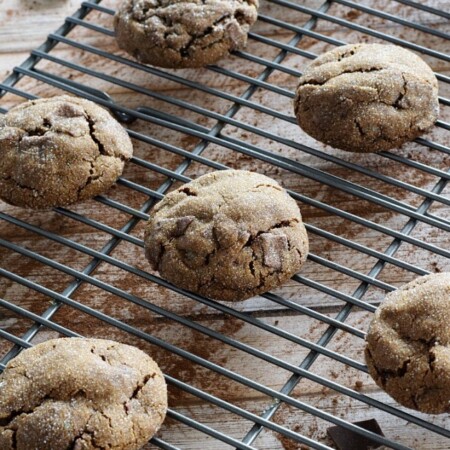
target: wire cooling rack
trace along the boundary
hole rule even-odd
[[[417,276],[449,269],[449,128],[449,14],[447,1],[311,1],[262,0],[259,19],[250,35],[248,47],[216,65],[200,70],[167,71],[139,64],[118,50],[113,38],[112,21],[114,2],[87,1],[0,85],[2,113],[22,100],[66,92],[87,98],[109,108],[126,126],[135,146],[135,155],[115,189],[91,202],[45,212],[29,212],[2,204],[0,331],[2,355],[1,368],[22,349],[50,337],[79,335],[112,338],[137,345],[153,355],[166,373],[171,405],[166,423],[147,448],[328,449],[334,446],[326,435],[327,426],[340,425],[391,449],[449,448],[450,431],[446,417],[426,416],[400,407],[371,382],[362,358],[363,340],[372,314],[385,293]],[[180,290],[150,271],[143,257],[142,229],[154,204],[170,190],[205,172],[230,167],[261,171],[281,181],[301,207],[311,241],[311,253],[305,268],[281,289],[242,303],[220,303]],[[355,155],[324,147],[304,134],[296,127],[291,104],[296,83],[304,65],[318,54],[346,42],[384,42],[401,45],[420,54],[434,68],[440,84],[441,115],[433,132],[400,149],[373,155]],[[376,435],[351,422],[376,417],[387,437]]]

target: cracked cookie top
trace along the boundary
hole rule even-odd
[[[51,98],[29,101],[14,108],[0,118],[0,197],[5,201],[14,205],[36,209],[42,209],[69,204],[87,199],[107,191],[122,173],[125,161],[132,157],[132,145],[128,135],[119,123],[104,109],[92,102],[79,98],[67,96],[60,96]]]
[[[120,7],[115,16],[114,21],[116,36],[119,46],[142,62],[169,68],[201,67],[214,62],[232,51],[240,49],[246,45],[249,28],[257,19],[258,0],[126,0]]]
[[[450,272],[420,277],[388,295],[376,312],[368,333],[365,355],[369,371],[376,383],[401,404],[407,407],[431,414],[449,413],[450,407]]]
[[[400,146],[426,132],[435,123],[439,112],[437,80],[429,66],[419,57],[413,53],[398,46],[377,44],[353,44],[336,48],[320,56],[309,65],[300,79],[294,103],[295,112],[300,127],[315,139],[340,149],[358,152],[376,152]]]
[[[111,341],[98,339],[64,338],[47,341],[24,351],[8,363],[0,379],[0,449],[5,450],[29,450],[32,442],[35,450],[52,450],[59,449],[90,450],[99,449],[138,450],[157,432],[165,417],[167,406],[167,393],[164,378],[156,363],[146,354],[137,348]]]
[[[281,284],[297,272],[305,262],[308,251],[308,239],[297,204],[277,182],[263,175],[242,170],[227,170],[206,174],[167,195],[154,209],[146,228],[145,237],[146,255],[154,270],[158,270],[163,277],[180,287],[212,298],[229,301],[242,300],[267,291]]]

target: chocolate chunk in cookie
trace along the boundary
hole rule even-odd
[[[126,0],[120,7],[114,18],[114,24],[118,45],[142,62],[169,68],[178,68],[201,67],[215,62],[230,52],[245,47],[249,29],[257,18],[258,0]]]
[[[50,340],[24,351],[8,363],[0,379],[0,449],[5,450],[60,450],[64,449],[81,450],[109,449],[126,450],[138,450],[155,434],[164,420],[167,408],[167,392],[164,378],[156,363],[146,354],[134,347],[107,340],[71,338]]]
[[[316,139],[337,148],[355,152],[376,152],[402,146],[405,142],[413,140],[431,128],[436,120],[439,112],[437,80],[431,69],[420,57],[409,51],[395,45],[367,44],[353,44],[336,48],[320,56],[308,66],[300,79],[294,103],[295,112],[300,127],[307,133]]]
[[[365,355],[369,371],[375,382],[397,401],[404,406],[430,414],[450,413],[450,273],[442,273],[422,277],[389,294],[376,312],[368,333]]]
[[[133,150],[130,138],[120,124],[104,109],[94,103],[84,99],[66,96],[60,96],[26,102],[12,109],[4,116],[0,117],[0,197],[9,204],[36,209],[41,209],[66,205],[91,198],[108,190],[122,173],[125,161],[131,158]]]
[[[298,271],[305,262],[308,251],[308,239],[297,204],[277,182],[261,174],[236,170],[227,170],[207,174],[167,195],[154,209],[145,232],[146,255],[153,268],[159,271],[162,277],[183,288],[212,298],[230,301],[242,300],[267,291],[283,283]]]

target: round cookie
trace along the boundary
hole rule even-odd
[[[42,209],[66,205],[91,198],[108,190],[122,173],[125,161],[131,158],[133,151],[132,144],[128,135],[122,127],[106,110],[87,100],[68,96],[59,96],[51,98],[29,101],[19,105],[0,118],[0,197],[9,204],[36,209]]]
[[[0,449],[5,450],[30,450],[30,442],[35,450],[71,449],[76,450],[114,449],[119,450],[138,450],[155,434],[164,420],[167,408],[167,391],[163,375],[155,362],[145,353],[134,347],[111,341],[97,339],[66,338],[47,341],[24,351],[8,363],[0,379]]]
[[[299,81],[294,104],[295,113],[300,127],[307,133],[316,139],[337,148],[355,152],[377,152],[401,146],[405,142],[413,140],[431,128],[438,116],[439,110],[437,80],[429,66],[419,57],[413,53],[398,46],[375,44],[353,44],[336,48],[320,56],[307,67]]]
[[[207,174],[181,187],[167,195],[154,209],[145,231],[145,245],[146,255],[154,270],[158,270],[161,276],[180,287],[216,299],[230,301],[243,300],[274,288],[292,277],[305,262],[308,251],[308,238],[297,204],[277,182],[263,175],[242,170],[227,170]]]
[[[368,333],[365,356],[369,372],[377,384],[403,406],[431,414],[450,413],[450,272],[421,277],[389,294],[376,312]]]
[[[120,47],[142,62],[168,68],[188,68],[201,67],[215,62],[230,52],[245,47],[249,29],[257,18],[258,0],[124,0],[114,18],[114,25],[117,41]]]

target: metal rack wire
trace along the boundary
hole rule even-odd
[[[5,279],[52,300],[49,307],[37,313],[11,300],[0,299],[0,308],[32,324],[19,335],[0,327],[0,339],[11,344],[0,363],[2,368],[45,329],[67,336],[77,336],[76,327],[62,325],[55,319],[62,307],[67,306],[196,365],[267,397],[267,406],[257,414],[170,374],[166,374],[168,384],[251,425],[243,436],[237,437],[214,428],[175,408],[169,409],[168,416],[176,422],[195,430],[228,448],[254,449],[259,436],[268,430],[314,449],[330,449],[328,444],[277,422],[276,415],[282,405],[351,430],[389,448],[409,449],[403,442],[374,434],[337,415],[298,399],[293,392],[302,381],[306,380],[353,400],[366,407],[422,428],[431,440],[435,435],[450,438],[450,430],[429,418],[396,407],[312,371],[322,357],[351,368],[360,373],[367,373],[367,367],[355,358],[329,347],[339,331],[362,341],[365,332],[347,322],[355,308],[372,314],[381,296],[370,302],[364,298],[374,288],[379,294],[395,287],[381,276],[386,267],[403,271],[411,277],[428,273],[432,269],[396,255],[405,244],[421,254],[435,255],[448,263],[450,250],[431,241],[427,235],[450,232],[450,218],[434,209],[436,204],[449,207],[450,201],[445,191],[450,174],[443,158],[443,167],[396,152],[382,152],[376,158],[425,175],[434,182],[424,187],[369,167],[362,162],[290,138],[241,118],[242,111],[268,116],[288,126],[296,123],[293,116],[257,100],[260,92],[292,101],[293,90],[273,81],[274,73],[296,78],[302,73],[288,61],[293,56],[306,60],[316,58],[316,53],[301,47],[306,38],[327,46],[345,44],[334,36],[339,29],[353,30],[358,39],[368,37],[404,46],[441,63],[450,63],[449,54],[340,16],[331,12],[338,5],[379,20],[432,36],[439,41],[450,41],[450,35],[440,29],[415,22],[361,3],[345,0],[326,1],[314,8],[286,0],[268,0],[280,12],[272,15],[261,12],[259,22],[271,29],[283,30],[289,39],[274,39],[267,33],[250,32],[250,41],[274,50],[271,60],[247,49],[234,54],[243,64],[259,68],[253,75],[223,66],[211,66],[206,69],[209,73],[240,84],[242,92],[212,87],[186,72],[166,71],[142,65],[116,52],[112,53],[93,45],[83,31],[111,40],[114,32],[105,25],[115,11],[100,4],[101,0],[86,2],[22,64],[0,85],[1,98],[29,99],[37,97],[29,88],[29,81],[90,99],[108,108],[129,127],[128,132],[136,142],[178,157],[178,163],[173,167],[152,158],[134,156],[130,164],[162,179],[154,189],[123,176],[119,181],[120,188],[137,193],[144,200],[137,205],[103,196],[96,199],[100,207],[114,210],[128,218],[121,227],[111,226],[100,217],[95,219],[73,209],[57,208],[54,213],[109,236],[101,248],[70,239],[10,213],[0,212],[5,227],[22,230],[45,241],[73,250],[89,262],[78,269],[2,237],[0,243],[8,255],[29,259],[70,277],[71,281],[61,292],[2,266],[0,272]],[[238,306],[216,302],[177,288],[159,277],[114,254],[121,243],[143,248],[143,241],[133,233],[149,216],[152,206],[177,184],[190,181],[189,172],[195,164],[205,170],[228,168],[225,162],[205,156],[213,145],[310,181],[402,218],[399,228],[380,223],[294,189],[288,192],[305,208],[322,212],[383,236],[381,249],[373,248],[352,237],[331,232],[319,222],[308,221],[307,228],[312,239],[321,239],[355,252],[373,262],[367,272],[312,252],[309,259],[315,270],[294,276],[293,283],[336,302],[332,313],[277,293],[267,293],[261,297],[274,311],[289,311],[324,326],[319,339],[314,341],[263,320],[259,310],[243,311]],[[271,366],[289,374],[280,389],[275,389],[216,362],[169,342],[102,310],[76,300],[77,291],[87,285],[97,288],[179,326],[180,330],[190,329]],[[167,289],[226,317],[236,319],[250,327],[306,349],[306,355],[295,364],[247,343],[230,333],[221,332],[202,324],[194,317],[175,312],[95,276],[102,264]],[[226,111],[218,111],[127,80],[123,71],[113,75],[73,60],[59,57],[57,50],[61,45],[165,82],[170,82],[227,103]],[[444,113],[436,125],[440,130],[441,142],[419,137],[414,145],[439,155],[449,155],[447,110],[450,100],[442,94],[440,101]],[[154,101],[156,106],[127,107],[102,90],[105,85],[120,87]],[[229,133],[230,127],[296,151],[313,159],[313,164],[253,142],[242,133],[238,138]],[[165,141],[152,132],[150,125],[195,138],[195,145],[189,150]],[[314,275],[324,269],[352,280],[358,286],[350,293],[326,284]],[[411,0],[396,0],[407,7],[449,21],[450,13]],[[158,448],[177,450],[168,433],[150,442]],[[72,81],[67,71],[74,71],[93,82]],[[360,175],[367,183],[347,179],[339,170]],[[302,23],[279,20],[297,13],[306,18]],[[130,129],[136,120],[147,124],[146,133]],[[450,84],[450,76],[437,72],[441,88]],[[187,113],[207,118],[207,125],[187,117]],[[318,29],[318,23],[337,25],[332,31]],[[425,238],[413,234],[422,225],[427,226]],[[390,189],[406,193],[408,201],[389,193]],[[372,187],[372,181],[388,187],[387,191]]]

